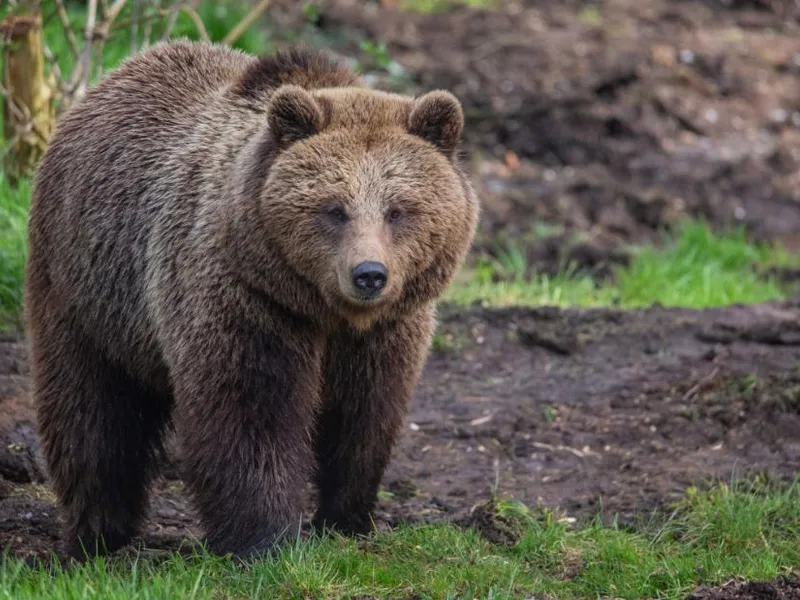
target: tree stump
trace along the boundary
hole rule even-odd
[[[54,93],[45,76],[45,61],[42,39],[42,22],[40,14],[7,17],[0,25],[0,36],[3,53],[3,123],[4,155],[3,166],[7,178],[13,184],[32,173],[47,144],[55,123]]]

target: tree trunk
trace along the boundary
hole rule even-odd
[[[3,43],[3,86],[4,90],[3,107],[4,169],[7,177],[12,184],[32,173],[47,144],[55,122],[53,91],[45,77],[45,60],[42,41],[42,15],[8,16],[0,25],[0,33]]]

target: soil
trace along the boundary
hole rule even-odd
[[[781,578],[774,582],[757,581],[753,582],[742,582],[732,581],[719,588],[702,588],[691,594],[686,600],[800,600],[800,580],[788,578]]]
[[[376,521],[380,529],[402,523],[445,521],[478,526],[490,539],[501,540],[511,534],[486,525],[474,511],[494,495],[551,507],[579,520],[599,514],[636,526],[638,516],[678,501],[688,486],[755,474],[776,480],[791,479],[800,466],[800,301],[700,311],[654,308],[640,311],[521,309],[455,311],[444,306],[436,347],[425,369],[404,434],[385,477]],[[29,393],[24,343],[10,338],[0,342],[0,544],[18,556],[38,556],[58,548],[58,522],[43,472]],[[155,485],[152,512],[143,541],[152,549],[171,549],[201,534],[173,465]]]
[[[610,265],[623,261],[626,244],[659,241],[661,232],[687,216],[702,217],[719,229],[744,225],[754,238],[778,241],[800,249],[800,8],[790,0],[735,0],[511,0],[494,3],[503,8],[480,10],[461,6],[437,14],[412,14],[396,9],[404,0],[319,0],[316,23],[310,24],[302,3],[284,0],[272,3],[268,20],[278,43],[311,40],[358,60],[377,87],[417,92],[443,87],[454,91],[465,104],[467,147],[484,204],[480,249],[490,254],[508,238],[525,248],[533,269],[552,273],[567,261],[604,275]],[[387,75],[378,58],[358,47],[361,40],[386,42],[388,57],[404,68],[404,74]],[[556,229],[551,239],[541,240],[542,224]]]

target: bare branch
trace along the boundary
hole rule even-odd
[[[107,10],[103,19],[100,23],[96,23],[96,19],[98,0],[89,0],[85,45],[78,64],[72,76],[70,88],[72,99],[81,99],[85,93],[92,73],[92,59],[93,53],[101,53],[103,45],[114,22],[126,4],[127,0],[116,0]]]
[[[149,48],[152,34],[152,19],[158,17],[161,10],[160,3],[161,5],[161,0],[153,0],[153,4],[155,9],[155,14],[153,18],[145,15],[144,19],[142,46],[143,49]]]
[[[139,12],[139,0],[131,0],[131,10],[132,14],[131,21],[131,29],[130,54],[136,54],[138,47]]]
[[[162,41],[169,39],[176,24],[179,13],[184,12],[193,22],[199,34],[203,41],[210,41],[210,37],[201,18],[192,5],[191,7],[191,2],[184,2],[181,0],[177,0],[166,13],[168,18],[166,27],[162,36]]]
[[[5,147],[3,151],[0,155],[0,159],[4,160],[11,152],[15,150],[17,145],[21,140],[25,132],[19,128],[12,138],[5,143]]]
[[[79,100],[85,93],[91,73],[91,69],[90,65],[92,56],[92,51],[95,34],[95,26],[98,0],[89,0],[85,38],[85,45],[81,54],[79,61],[73,74],[73,80],[77,81],[75,88],[74,96]]]
[[[270,0],[262,0],[259,4],[253,7],[250,11],[225,37],[222,41],[223,44],[232,45],[247,29],[268,7],[270,3]]]
[[[62,0],[55,0],[56,7],[64,32],[65,36],[74,55],[77,58],[80,54],[76,38],[70,24],[69,16]]]
[[[102,74],[103,66],[102,58],[104,45],[109,36],[114,22],[121,12],[126,4],[127,0],[116,0],[113,5],[109,8],[105,19],[98,25],[96,35],[97,42],[94,49],[97,68],[97,74],[98,78]]]
[[[119,15],[126,4],[127,0],[116,0],[112,6],[111,6],[103,23],[101,24],[104,29],[106,34],[116,19]]]
[[[180,9],[182,4],[181,0],[175,0],[175,1],[168,11],[167,23],[164,31],[161,37],[162,41],[169,39],[176,23]]]
[[[56,89],[61,90],[64,86],[64,80],[60,68],[56,59],[48,45],[43,42],[43,52],[46,60],[49,66],[50,72],[53,78]]]
[[[197,12],[192,8],[186,5],[181,5],[180,10],[184,12],[191,18],[201,37],[203,41],[210,42],[210,37],[201,18]]]

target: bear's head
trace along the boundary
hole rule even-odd
[[[443,291],[469,248],[476,226],[479,210],[477,198],[467,176],[458,165],[457,152],[465,122],[460,102],[449,92],[433,91],[416,98],[353,87],[310,90],[286,84],[271,95],[267,115],[273,157],[261,195],[260,213],[269,225],[271,240],[291,269],[313,285],[334,311],[357,326],[368,324],[380,316],[433,300]]]

